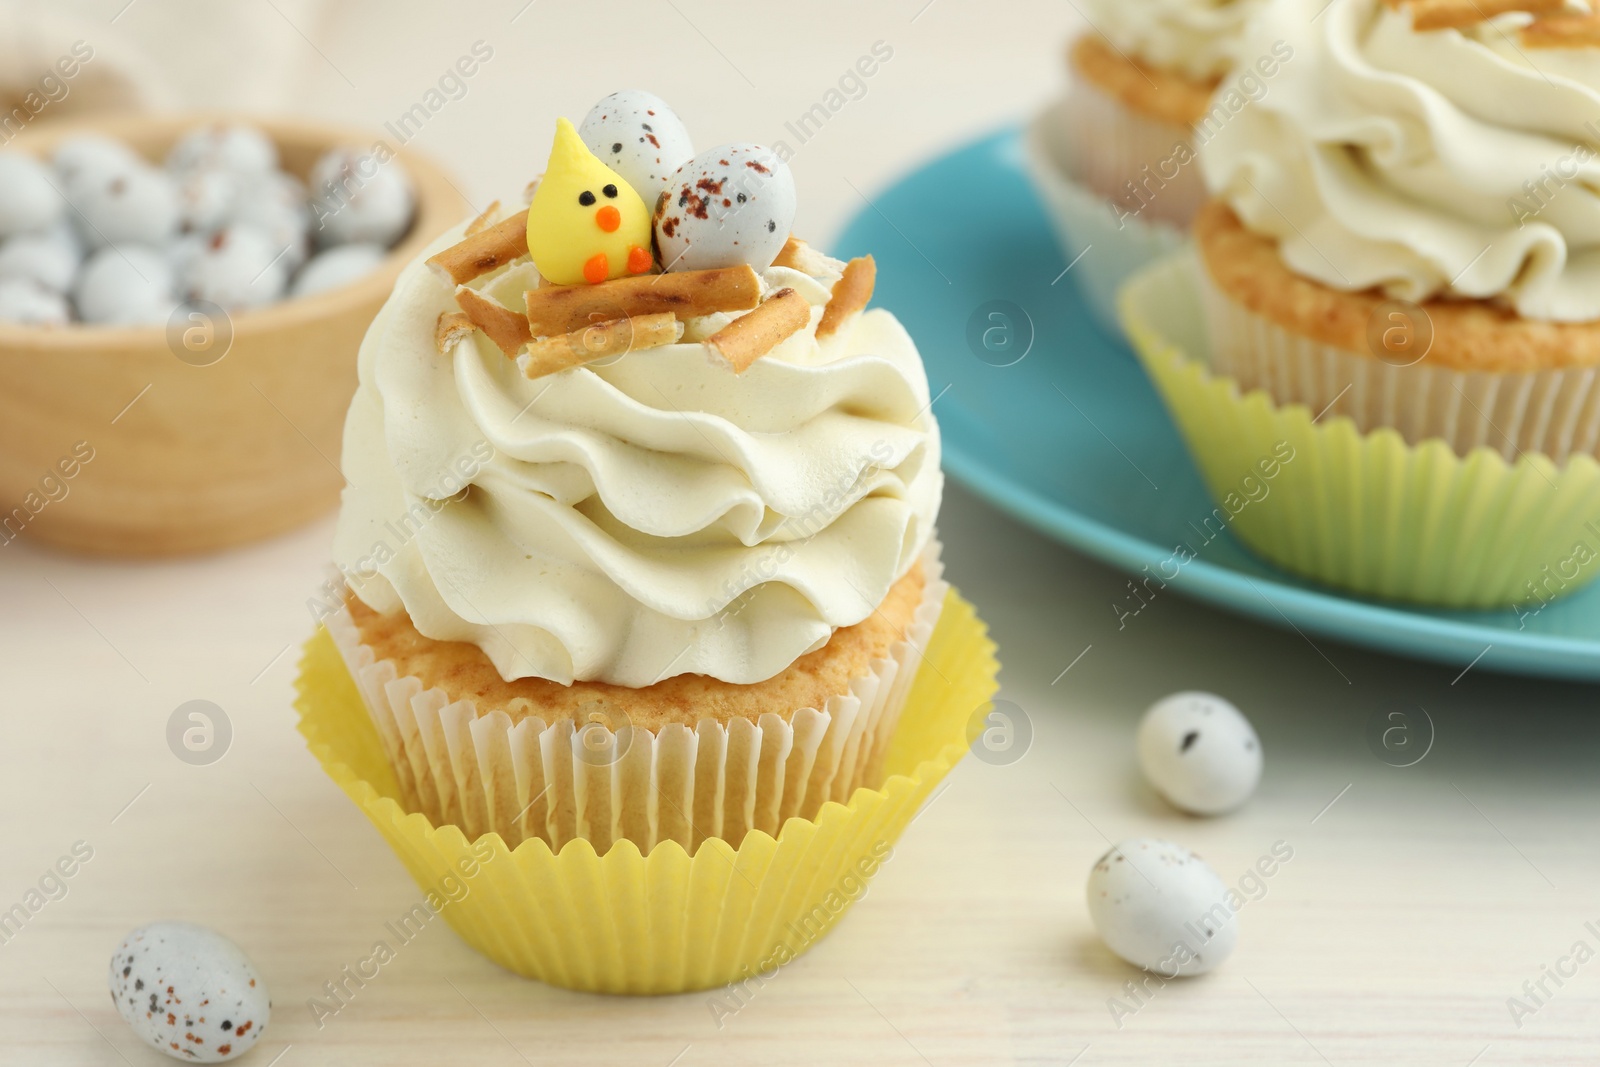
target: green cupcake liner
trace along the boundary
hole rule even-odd
[[[1229,529],[1254,551],[1286,570],[1362,595],[1443,607],[1482,609],[1543,603],[1575,591],[1600,575],[1600,465],[1588,455],[1575,455],[1559,466],[1541,453],[1524,453],[1511,463],[1486,447],[1460,457],[1441,439],[1409,445],[1391,428],[1361,432],[1347,416],[1323,417],[1301,404],[1278,404],[1262,390],[1243,394],[1234,380],[1210,372],[1197,259],[1186,249],[1152,264],[1131,277],[1118,297],[1124,326],[1185,441]]]

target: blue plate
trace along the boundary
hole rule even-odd
[[[1086,553],[1134,574],[1168,559],[1179,542],[1200,543],[1193,529],[1213,510],[1206,490],[1160,400],[1124,342],[1098,332],[1070,280],[1048,219],[1026,178],[1020,131],[1007,129],[931,162],[873,199],[848,226],[838,245],[846,255],[874,254],[879,266],[876,302],[897,314],[921,347],[943,432],[945,468],[950,475],[1009,514]],[[1226,533],[1208,543],[1167,588],[1273,624],[1457,666],[1600,681],[1600,583],[1535,612],[1451,612],[1364,600],[1300,580],[1260,560]],[[1141,604],[1130,594],[1117,610],[1132,612]]]

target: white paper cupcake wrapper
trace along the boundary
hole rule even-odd
[[[1571,368],[1528,373],[1466,372],[1424,365],[1398,366],[1379,358],[1300,337],[1228,298],[1214,283],[1202,263],[1197,265],[1210,340],[1209,364],[1216,374],[1234,379],[1244,393],[1260,388],[1280,404],[1301,403],[1316,412],[1350,417],[1362,433],[1385,427],[1395,429],[1409,445],[1440,438],[1458,455],[1467,456],[1474,448],[1487,448],[1512,461],[1527,453],[1543,453],[1559,466],[1572,454],[1595,455],[1600,447],[1600,372],[1593,368]]]
[[[493,831],[512,849],[527,837],[543,838],[556,851],[575,838],[584,838],[601,854],[624,838],[646,853],[663,841],[674,840],[692,853],[707,838],[720,838],[737,848],[746,833],[754,828],[775,836],[788,818],[813,818],[826,801],[846,802],[858,787],[878,787],[889,744],[950,587],[942,579],[940,544],[933,540],[924,554],[925,591],[906,636],[822,708],[763,714],[757,722],[701,720],[696,726],[670,725],[655,731],[627,725],[548,723],[530,714],[516,723],[501,709],[481,715],[471,699],[452,701],[441,689],[429,689],[365,647],[347,610],[325,621],[377,727],[408,811],[424,813],[434,825],[456,824],[470,840]]]
[[[1188,228],[1208,195],[1195,155],[1190,129],[1145,116],[1081,79],[1058,105],[1056,121],[1070,151],[1073,164],[1071,173],[1092,191],[1117,202],[1142,217]],[[1128,182],[1133,182],[1138,192],[1129,191]]]
[[[1068,130],[1069,98],[1048,108],[1034,119],[1026,134],[1026,154],[1031,177],[1051,219],[1069,267],[1067,276],[1077,287],[1099,328],[1113,337],[1123,337],[1115,295],[1125,279],[1145,265],[1177,249],[1186,234],[1172,223],[1144,214],[1120,217],[1105,197],[1079,180],[1078,154]]]

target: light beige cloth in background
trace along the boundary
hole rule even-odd
[[[0,2],[0,103],[14,126],[25,114],[30,122],[81,115],[93,111],[152,108],[170,105],[171,96],[165,80],[154,63],[106,32],[106,24],[62,15],[40,3],[13,2]]]
[[[322,0],[77,0],[0,0],[0,101],[10,111],[78,40],[93,48],[94,58],[84,65],[58,108],[53,102],[40,120],[100,109],[199,109],[272,113],[303,106],[309,77],[324,61],[307,41],[324,36],[331,5]]]

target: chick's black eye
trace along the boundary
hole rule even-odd
[[[608,198],[615,199],[618,195],[618,190],[616,186],[612,184],[608,184],[602,188],[603,194]]]
[[[581,205],[586,207],[592,205],[596,202],[596,198],[593,192],[585,190],[579,195],[578,200]]]

